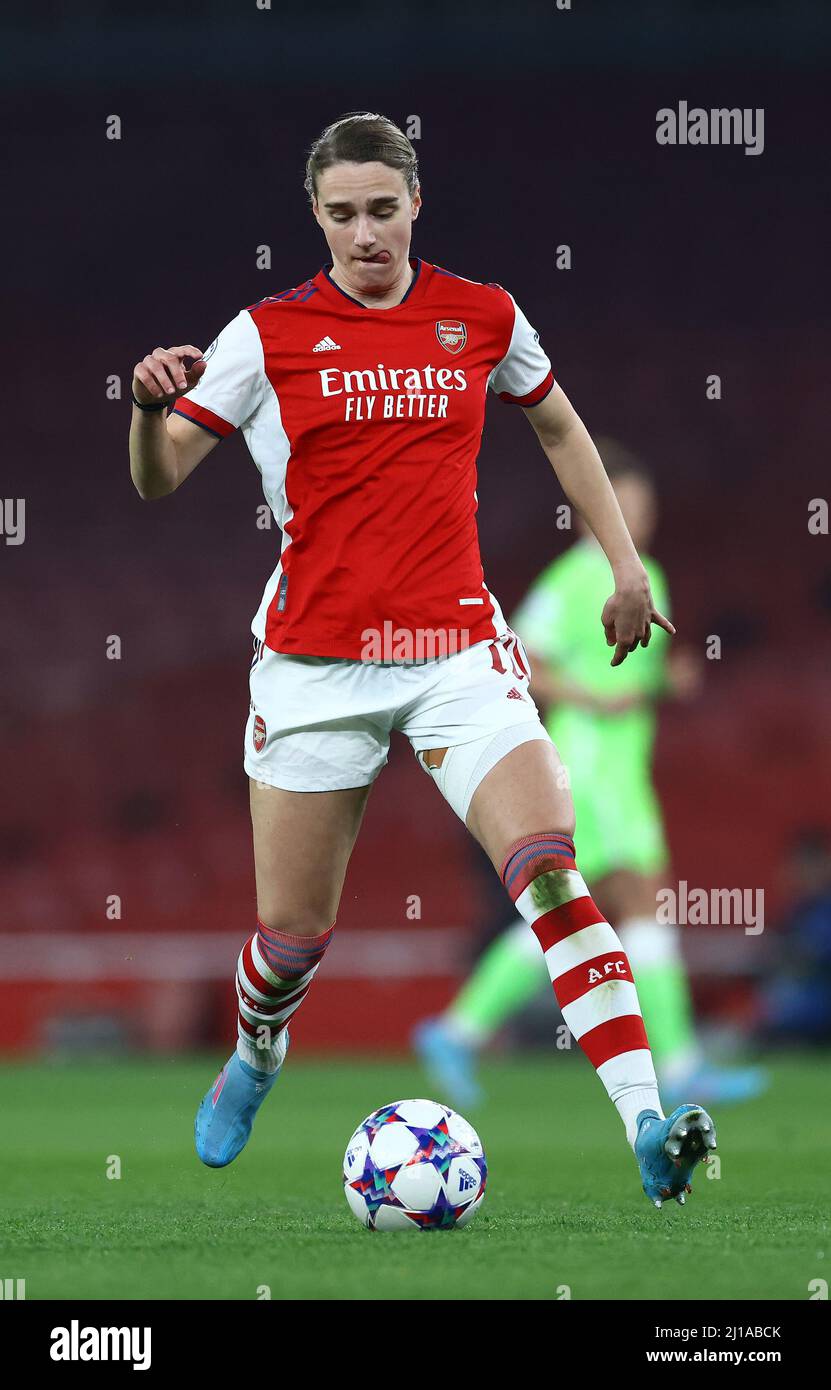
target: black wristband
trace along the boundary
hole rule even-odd
[[[165,409],[169,403],[165,402],[150,404],[144,404],[138,401],[131,389],[132,403],[143,412],[156,412]]]

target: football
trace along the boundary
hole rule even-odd
[[[482,1143],[472,1126],[451,1108],[427,1099],[410,1099],[388,1104],[373,1112],[357,1127],[349,1141],[343,1161],[344,1190],[350,1209],[365,1228],[378,1231],[452,1229],[467,1224],[482,1204],[487,1180],[487,1165]]]

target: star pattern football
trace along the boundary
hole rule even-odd
[[[452,1109],[429,1099],[402,1100],[380,1108],[367,1117],[351,1136],[343,1161],[344,1190],[348,1204],[358,1220],[370,1230],[385,1231],[407,1229],[450,1229],[464,1226],[481,1206],[487,1181],[487,1165],[481,1141],[472,1126]]]

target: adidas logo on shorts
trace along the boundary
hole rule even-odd
[[[507,694],[507,698],[523,699],[524,697],[516,688],[512,688]]]
[[[314,352],[330,350],[341,350],[341,345],[337,344],[329,335],[327,335],[317,343],[313,349]]]

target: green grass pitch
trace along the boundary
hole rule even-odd
[[[224,1058],[0,1066],[3,1178],[0,1188],[0,1277],[26,1278],[26,1299],[257,1299],[267,1285],[272,1299],[751,1299],[806,1300],[811,1280],[829,1275],[826,1165],[831,1139],[826,1057],[790,1057],[774,1062],[769,1095],[748,1105],[716,1111],[721,1175],[709,1180],[700,1167],[687,1206],[653,1210],[646,1201],[618,1118],[584,1058],[559,1055],[488,1063],[488,1101],[467,1113],[484,1143],[491,1173],[484,1203],[468,1229],[449,1233],[376,1234],[363,1231],[347,1208],[339,1180],[343,1151],[354,1126],[382,1103],[431,1092],[416,1063],[359,1059],[304,1060],[298,1047],[258,1117],[249,1146],[234,1164],[220,1172],[204,1169],[194,1154],[191,1129],[197,1104]],[[121,1179],[106,1177],[110,1155],[121,1159]]]

